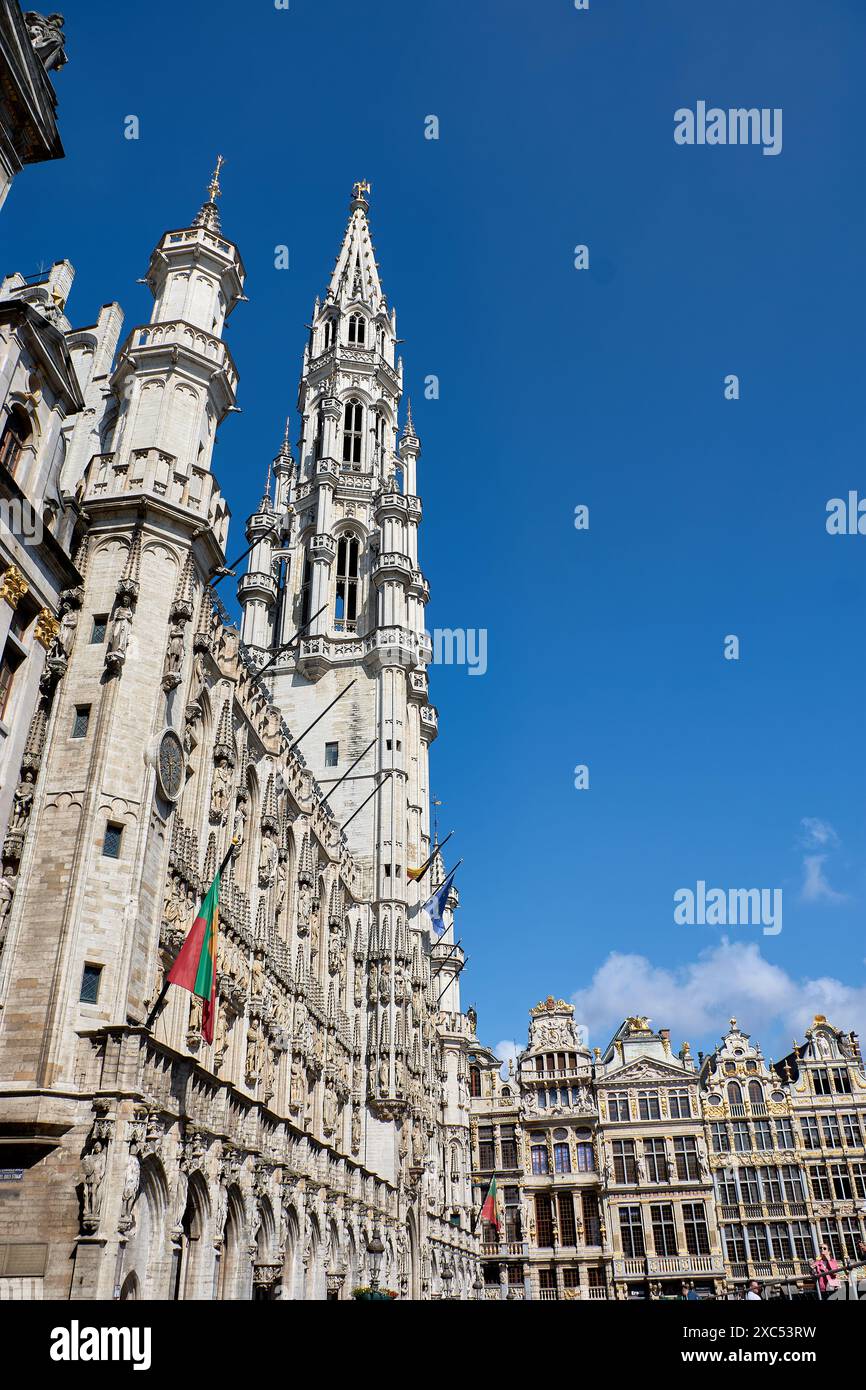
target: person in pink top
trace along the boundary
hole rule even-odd
[[[838,1272],[840,1268],[839,1264],[832,1256],[827,1244],[820,1246],[819,1258],[811,1262],[811,1266],[816,1277],[820,1296],[826,1299],[837,1298],[841,1288]]]

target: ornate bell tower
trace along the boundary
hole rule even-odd
[[[77,1032],[88,1024],[143,1022],[157,951],[168,848],[166,830],[184,781],[184,692],[194,664],[195,617],[207,578],[223,563],[228,513],[210,466],[217,425],[234,406],[238,373],[221,335],[225,319],[243,296],[244,269],[237,248],[221,234],[217,209],[219,163],[202,208],[189,226],[164,233],[152,254],[146,280],[155,300],[149,324],[134,327],[116,356],[99,431],[105,452],[92,456],[77,484],[89,527],[76,556],[83,584],[63,593],[60,631],[46,662],[42,699],[28,737],[29,797],[12,818],[6,848],[22,862],[0,973],[0,1062],[22,1087],[62,1088],[72,1083]]]
[[[428,702],[429,645],[423,619],[430,589],[419,565],[418,533],[423,511],[416,478],[421,446],[408,407],[398,442],[403,365],[396,357],[396,316],[383,291],[368,222],[369,184],[355,183],[346,230],[325,297],[314,304],[297,400],[302,421],[297,463],[285,441],[275,463],[276,485],[271,499],[271,470],[262,504],[247,524],[252,549],[238,593],[244,612],[242,634],[258,663],[272,662],[265,677],[275,703],[299,730],[322,718],[303,744],[304,758],[321,785],[359,863],[364,867],[371,906],[369,1010],[367,1048],[373,1115],[400,1115],[419,1086],[412,1072],[413,1049],[420,1056],[419,1010],[412,1007],[412,976],[421,974],[417,952],[440,954],[413,908],[435,888],[432,868],[419,888],[410,876],[430,854],[428,750],[437,732],[437,712]],[[447,984],[445,1008],[459,1012],[459,988],[452,974],[461,961],[457,950],[440,978],[434,974],[426,1007],[432,1009]],[[300,628],[302,635],[288,652],[279,652]]]

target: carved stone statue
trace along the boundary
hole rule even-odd
[[[351,1133],[351,1143],[352,1151],[355,1155],[359,1152],[361,1139],[361,1122],[360,1107],[355,1107],[352,1114]]]
[[[9,825],[10,830],[19,830],[25,827],[30,816],[34,794],[34,772],[29,768],[24,770],[22,779],[17,788],[14,797],[12,812]]]
[[[263,958],[256,953],[253,958],[251,970],[251,993],[254,998],[259,998],[264,994],[265,986],[265,974]]]
[[[123,592],[119,597],[119,602],[114,614],[106,659],[109,664],[122,665],[125,661],[130,639],[133,616],[130,595]]]
[[[258,1076],[258,1047],[259,1031],[252,1023],[247,1032],[247,1040],[245,1074],[248,1079],[256,1080]]]
[[[390,998],[391,976],[391,968],[390,961],[386,960],[382,963],[379,984],[379,995],[381,1003],[384,1004],[388,1002]]]
[[[180,683],[184,657],[184,630],[182,625],[175,623],[171,627],[165,656],[163,674],[163,688],[172,689]]]
[[[5,872],[0,877],[0,946],[5,938],[7,922],[11,909],[15,890],[15,877]]]
[[[24,19],[27,26],[31,43],[35,53],[46,71],[58,70],[69,60],[65,52],[65,37],[63,33],[64,17],[56,12],[46,17],[37,12],[25,12]]]
[[[325,1134],[333,1134],[336,1128],[337,1107],[336,1096],[333,1088],[330,1084],[325,1087],[323,1102],[323,1126]]]
[[[73,647],[79,619],[79,612],[76,606],[65,606],[61,620],[57,643],[64,656],[69,657]]]
[[[133,1207],[138,1193],[141,1165],[137,1154],[130,1152],[127,1162],[121,1198],[121,1215],[123,1220],[127,1221],[131,1219]]]
[[[259,862],[259,881],[261,886],[268,886],[273,882],[276,869],[278,852],[277,847],[273,840],[265,836],[262,841]]]
[[[292,1063],[290,1089],[290,1109],[293,1114],[298,1114],[303,1111],[306,1095],[306,1087],[303,1067],[300,1057],[295,1056]]]
[[[231,791],[231,772],[227,759],[221,757],[217,759],[213,770],[212,779],[211,806],[211,819],[222,823],[227,813]]]
[[[98,1220],[101,1207],[102,1189],[107,1159],[107,1155],[101,1142],[97,1140],[82,1159],[84,1212],[85,1219],[95,1225]]]
[[[313,897],[311,887],[305,883],[300,885],[298,895],[298,925],[300,930],[306,931],[308,928],[311,914]]]

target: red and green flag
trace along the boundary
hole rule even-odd
[[[497,1214],[496,1203],[496,1176],[494,1175],[492,1179],[480,1213],[481,1219],[489,1222],[499,1231],[500,1225]]]
[[[221,870],[216,875],[203,901],[193,924],[168,975],[168,982],[186,989],[204,1001],[202,1013],[202,1036],[207,1043],[213,1043],[215,1015],[217,932],[218,934],[218,910]]]

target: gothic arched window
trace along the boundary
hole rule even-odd
[[[32,436],[32,427],[28,415],[20,405],[13,405],[8,415],[0,441],[0,463],[13,475]]]
[[[336,336],[337,322],[336,318],[332,317],[325,321],[324,338],[324,350],[330,349],[334,344],[336,340]]]
[[[304,558],[301,591],[301,613],[300,624],[303,629],[309,623],[311,615],[312,569],[312,564],[308,552]]]
[[[344,425],[342,458],[344,463],[356,470],[360,470],[362,458],[363,422],[363,406],[357,398],[352,398],[346,403],[344,413]]]
[[[314,450],[314,459],[318,461],[322,458],[323,436],[324,425],[322,409],[320,405],[316,410],[315,423]]]
[[[366,341],[366,319],[361,315],[356,313],[349,316],[348,329],[348,340],[350,345],[364,345]]]
[[[355,535],[343,534],[338,541],[337,560],[335,608],[335,626],[338,631],[349,632],[356,632],[357,622],[359,567],[359,540]]]
[[[374,413],[374,437],[377,465],[381,466],[384,460],[387,435],[387,422],[384,415],[381,411],[377,410]]]

